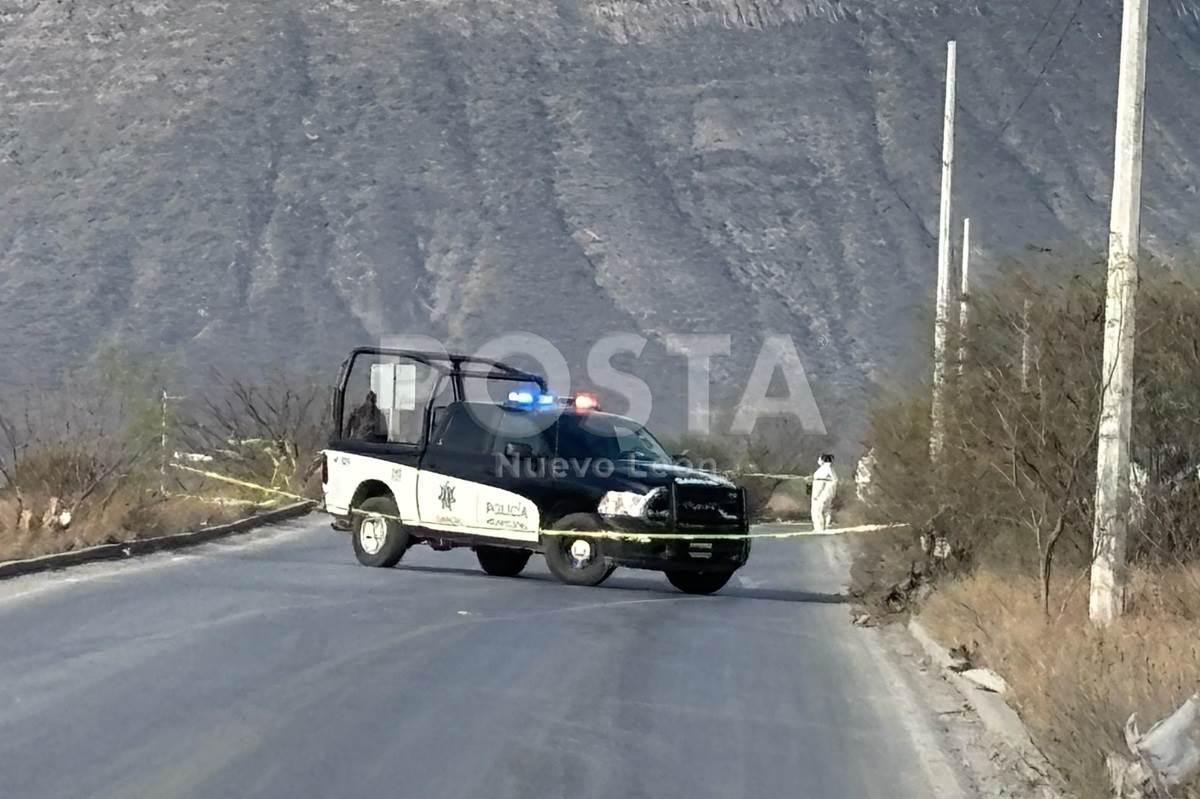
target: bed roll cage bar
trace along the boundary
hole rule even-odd
[[[433,400],[440,391],[443,380],[451,380],[455,401],[465,401],[464,379],[495,380],[536,384],[541,392],[545,392],[547,388],[545,380],[542,376],[517,369],[500,361],[462,354],[375,347],[356,347],[341,364],[337,381],[333,391],[330,408],[335,438],[341,438],[346,388],[356,360],[361,357],[382,356],[401,358],[428,366],[439,373],[438,381],[425,404],[424,415],[427,430]]]

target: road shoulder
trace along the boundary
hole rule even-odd
[[[987,725],[969,701],[942,676],[941,669],[929,659],[922,647],[902,624],[886,624],[875,627],[856,627],[855,631],[875,659],[881,678],[885,680],[908,719],[910,731],[924,761],[922,765],[940,797],[957,796],[991,799],[1056,799],[1061,795],[1050,787],[1050,779],[1037,762]],[[848,589],[851,552],[844,539],[830,539],[825,552],[832,572],[846,576],[843,590]],[[846,617],[847,626],[851,624],[852,610]]]
[[[118,542],[20,560],[0,561],[0,579],[4,579],[50,571],[55,571],[98,561],[119,560],[163,551],[190,547],[238,534],[249,532],[257,528],[298,518],[308,514],[314,508],[315,502],[299,502],[220,525],[185,532]]]

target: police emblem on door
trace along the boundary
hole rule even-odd
[[[455,503],[455,488],[448,481],[441,486],[438,498],[443,509],[448,510],[452,510]]]

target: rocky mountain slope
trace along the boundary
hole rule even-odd
[[[667,332],[730,333],[736,356],[723,361],[718,392],[735,393],[764,331],[794,335],[831,432],[851,438],[873,386],[928,363],[921,319],[933,293],[944,43],[959,40],[959,135],[956,212],[973,216],[975,262],[984,273],[1028,246],[1098,250],[1105,241],[1120,10],[1117,0],[969,2],[924,0],[313,0],[76,2],[71,0],[5,0],[0,7],[0,383],[51,382],[61,369],[111,345],[170,358],[187,371],[212,363],[248,370],[274,362],[331,370],[347,347],[389,334],[420,332],[468,349],[498,333],[522,329],[547,337],[579,366],[592,340],[608,331],[631,331],[650,339],[636,369],[656,384],[660,419],[680,417],[683,362],[663,351]],[[1152,4],[1144,226],[1145,245],[1163,258],[1183,260],[1197,247],[1200,204],[1200,2],[1175,0]]]

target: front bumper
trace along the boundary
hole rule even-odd
[[[601,552],[620,566],[661,571],[731,571],[741,567],[748,559],[752,542],[744,538],[715,536],[711,538],[679,540],[652,540],[648,543],[635,540],[606,540],[601,542]]]

